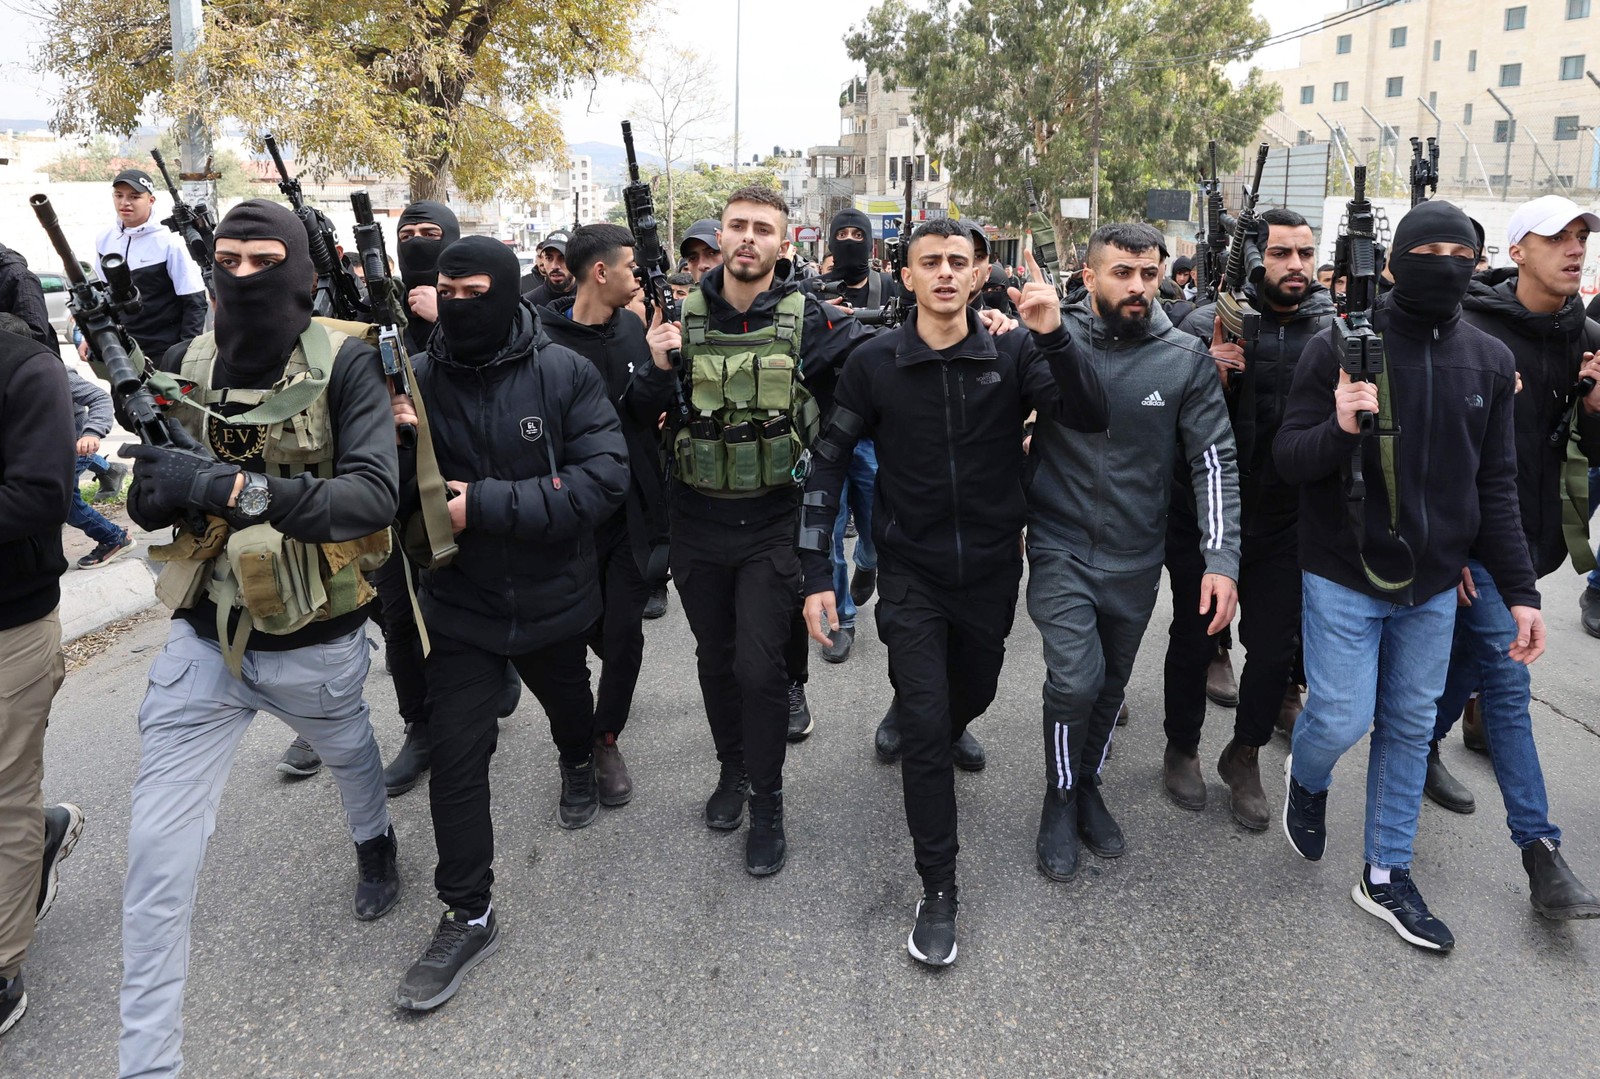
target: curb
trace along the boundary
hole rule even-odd
[[[73,569],[62,576],[60,610],[63,644],[96,631],[113,622],[139,613],[155,605],[154,576],[143,559],[136,556],[127,556],[104,566],[92,569]]]

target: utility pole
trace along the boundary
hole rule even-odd
[[[178,130],[179,181],[185,201],[192,205],[203,202],[215,212],[217,206],[212,144],[202,118],[197,113],[189,112],[179,119]],[[170,0],[170,18],[174,66],[178,73],[183,73],[203,38],[202,0]]]
[[[735,0],[736,8],[734,112],[733,151],[733,168],[735,173],[740,172],[739,149],[739,113],[740,91],[740,54],[742,27],[742,0]]]
[[[1102,99],[1101,94],[1100,63],[1097,58],[1090,61],[1093,81],[1093,90],[1091,122],[1091,183],[1090,206],[1090,229],[1091,233],[1099,227],[1099,203]]]

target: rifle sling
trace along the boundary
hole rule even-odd
[[[1396,436],[1381,434],[1378,438],[1380,462],[1389,514],[1388,531],[1390,536],[1406,552],[1412,563],[1412,573],[1405,580],[1396,582],[1385,579],[1372,569],[1365,558],[1365,510],[1363,502],[1351,501],[1350,506],[1358,553],[1365,576],[1374,587],[1387,592],[1399,592],[1408,589],[1414,581],[1415,559],[1398,530],[1398,477]],[[1387,361],[1376,379],[1379,400],[1378,431],[1392,430],[1393,415]],[[1358,456],[1363,452],[1363,445],[1358,445],[1355,452]]]
[[[1579,425],[1583,410],[1582,397],[1574,401],[1570,417],[1561,472],[1562,496],[1562,524],[1563,536],[1575,570],[1581,574],[1597,569],[1595,554],[1588,532],[1589,502],[1588,460],[1581,450]]]

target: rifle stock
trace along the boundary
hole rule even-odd
[[[1217,311],[1229,336],[1236,341],[1253,342],[1259,334],[1260,316],[1251,305],[1245,287],[1249,265],[1247,246],[1253,241],[1257,223],[1256,208],[1269,149],[1266,143],[1259,145],[1253,182],[1246,194],[1245,203],[1236,221],[1230,241],[1222,286],[1217,297]]]

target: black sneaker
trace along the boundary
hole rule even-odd
[[[664,616],[668,608],[668,586],[664,583],[651,586],[650,593],[641,616],[646,619],[658,619]]]
[[[108,541],[97,544],[91,552],[79,558],[76,564],[81,568],[88,569],[103,566],[135,547],[135,542],[127,530],[123,530],[121,538],[116,541]]]
[[[804,684],[795,680],[788,685],[789,714],[787,736],[788,742],[797,742],[805,740],[814,731],[814,721],[808,704]]]
[[[73,803],[63,803],[44,809],[45,837],[42,862],[43,867],[40,888],[36,904],[36,925],[43,921],[50,909],[57,894],[59,878],[59,864],[69,856],[81,835],[84,819],[81,809]]]
[[[949,890],[925,894],[918,902],[914,927],[907,941],[907,949],[912,958],[927,965],[941,967],[951,965],[957,959],[956,923],[958,908],[957,890],[953,885]]]
[[[27,1008],[27,996],[25,991],[21,971],[9,980],[0,979],[0,1035],[4,1034],[22,1018]]]
[[[278,772],[286,775],[303,778],[314,775],[322,768],[322,760],[306,739],[297,736],[286,749],[276,767]]]
[[[746,856],[746,869],[752,876],[770,876],[782,869],[786,861],[786,839],[785,835],[782,791],[767,795],[751,795],[749,800],[750,810],[750,827],[747,833]]]
[[[429,1011],[448,1001],[456,992],[467,972],[494,953],[498,946],[498,925],[492,909],[488,912],[486,925],[470,925],[468,912],[450,908],[443,916],[429,945],[403,978],[396,995],[396,1002],[399,1007],[417,1011]]]
[[[354,909],[357,919],[365,921],[377,920],[393,908],[401,893],[401,881],[397,866],[397,842],[392,825],[384,835],[356,844],[359,877],[354,899]]]
[[[593,821],[598,812],[599,802],[593,754],[579,765],[570,765],[564,761],[560,761],[561,793],[558,808],[558,823],[561,828],[571,830],[583,828]]]
[[[1389,924],[1402,939],[1419,948],[1447,953],[1453,949],[1455,941],[1447,926],[1431,913],[1414,884],[1408,871],[1392,869],[1390,882],[1383,884],[1371,883],[1364,869],[1360,881],[1353,887],[1351,895],[1358,907]]]
[[[705,808],[705,819],[707,826],[715,830],[728,831],[738,829],[744,820],[745,807],[750,791],[749,781],[742,765],[723,763],[721,767],[721,774],[717,786],[707,801]]]
[[[1282,821],[1285,833],[1294,849],[1304,858],[1314,861],[1320,860],[1324,854],[1326,842],[1325,815],[1327,792],[1312,793],[1295,781],[1291,775],[1292,755],[1285,760],[1286,798]]]

